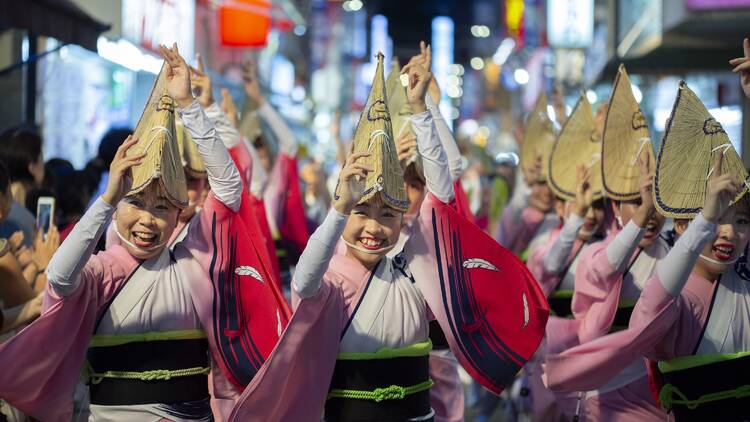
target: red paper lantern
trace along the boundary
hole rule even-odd
[[[265,46],[271,25],[271,3],[267,0],[233,0],[224,2],[219,8],[220,35],[222,44],[229,46]]]

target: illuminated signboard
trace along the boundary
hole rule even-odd
[[[189,0],[122,0],[122,29],[123,37],[148,50],[158,51],[158,45],[163,44],[171,46],[173,42],[177,43],[181,54],[188,60],[192,59],[194,55],[195,13],[195,1]]]
[[[550,46],[557,48],[586,48],[591,45],[593,37],[594,11],[594,4],[593,0],[549,0],[547,3],[547,17],[548,39]]]

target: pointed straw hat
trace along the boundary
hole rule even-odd
[[[733,173],[737,178],[737,182],[744,187],[731,204],[738,202],[748,191],[747,183],[748,175],[740,158],[722,127],[711,115],[701,101],[689,87],[682,81],[666,128],[657,159],[653,194],[656,207],[666,217],[692,219],[701,211],[704,202],[707,180],[715,164],[716,154],[724,154],[722,165],[722,174]]]
[[[599,170],[601,154],[601,137],[596,127],[594,115],[590,103],[582,93],[580,99],[562,128],[554,144],[549,161],[548,179],[550,187],[557,196],[566,200],[574,199],[577,185],[577,167],[582,164],[590,170],[590,182],[595,200],[602,197],[601,174]]]
[[[542,182],[547,180],[548,162],[555,140],[555,135],[553,129],[553,125],[547,113],[547,101],[546,94],[542,91],[533,109],[528,116],[526,122],[523,140],[520,153],[521,169],[525,173],[531,170],[535,164],[536,157],[540,155],[542,160],[541,177]]]
[[[644,160],[648,158],[649,166],[653,172],[655,165],[653,149],[646,120],[633,94],[630,82],[625,67],[621,64],[615,79],[604,125],[602,141],[601,177],[605,196],[618,201],[626,201],[638,199],[640,195],[639,187],[640,171],[638,159]]]
[[[251,142],[252,142],[257,138],[262,135],[262,126],[257,111],[257,107],[248,99],[245,103],[242,110],[239,124],[238,125],[238,130],[241,135]]]
[[[180,155],[184,169],[187,175],[194,179],[203,179],[207,178],[207,173],[205,165],[199,153],[196,145],[188,131],[185,127],[180,119],[176,119],[176,131]]]
[[[146,155],[140,165],[132,167],[131,171],[133,179],[132,188],[128,196],[142,191],[152,182],[157,181],[171,203],[178,208],[185,208],[188,202],[185,176],[176,137],[175,118],[175,101],[166,93],[166,61],[157,77],[143,112],[136,127],[134,135],[139,141],[129,150],[129,154],[145,153]]]
[[[394,58],[392,69],[386,81],[387,102],[389,111],[391,112],[392,124],[392,128],[396,140],[406,132],[412,132],[410,121],[413,111],[407,100],[406,89],[402,79],[401,70],[398,60]]]
[[[369,172],[365,181],[364,195],[359,203],[363,203],[379,195],[385,204],[397,210],[405,212],[408,206],[404,185],[403,172],[398,161],[391,123],[391,117],[386,101],[387,97],[383,71],[383,55],[378,53],[378,62],[374,79],[365,108],[362,113],[353,137],[352,153],[362,153],[369,152],[371,156],[361,158],[360,162],[371,167],[373,171]]]

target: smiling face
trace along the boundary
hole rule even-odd
[[[584,222],[578,233],[578,238],[585,242],[589,240],[602,229],[603,223],[605,218],[604,201],[603,199],[595,200],[584,217]],[[572,201],[566,201],[560,198],[555,198],[555,208],[558,215],[564,222],[568,219],[572,211]]]
[[[147,259],[158,255],[167,244],[177,223],[179,210],[168,201],[163,191],[157,183],[151,183],[145,190],[133,195],[128,196],[121,200],[117,207],[115,221],[118,232],[127,241],[122,244],[130,254],[139,259]]]
[[[372,269],[382,257],[386,255],[398,240],[404,214],[388,206],[381,200],[379,195],[370,200],[356,206],[351,213],[342,236],[347,243],[347,256],[355,259],[367,268]]]
[[[657,212],[654,212],[650,217],[646,225],[646,231],[642,239],[639,244],[639,248],[649,248],[657,239],[665,222],[666,218]],[[618,202],[612,201],[612,210],[615,216],[618,217],[623,227],[627,225],[637,211],[641,204],[641,199]]]
[[[750,232],[750,214],[745,206],[731,206],[719,221],[715,238],[705,245],[700,255],[703,259],[698,259],[693,271],[709,280],[715,280],[720,275],[732,267],[744,251],[747,245]],[[675,229],[681,236],[687,228],[688,220],[675,220]],[[746,204],[743,200],[737,204]]]

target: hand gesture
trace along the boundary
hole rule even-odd
[[[427,110],[425,103],[425,94],[432,78],[431,70],[431,46],[426,46],[423,54],[412,57],[408,64],[402,69],[401,74],[409,74],[409,82],[407,87],[407,100],[412,107],[415,114],[423,112]]]
[[[55,225],[51,225],[46,235],[40,230],[37,231],[33,246],[32,257],[32,261],[36,266],[38,271],[42,271],[46,269],[49,262],[58,248],[60,243],[58,230]]]
[[[732,200],[736,197],[740,188],[735,180],[737,178],[732,174],[722,174],[722,165],[724,154],[719,152],[712,171],[707,183],[704,205],[701,213],[707,221],[716,223],[722,217],[729,207]]]
[[[204,108],[208,107],[214,103],[214,99],[212,89],[212,84],[210,78],[207,76],[201,56],[197,53],[197,69],[193,67],[190,67],[190,81],[194,92],[201,106]]]
[[[590,183],[591,173],[590,169],[583,165],[578,165],[576,170],[577,172],[577,179],[576,194],[573,203],[573,212],[580,217],[585,217],[593,202],[593,191]]]
[[[105,191],[101,196],[104,201],[113,206],[117,206],[119,202],[130,190],[132,186],[132,178],[130,170],[133,166],[140,165],[146,154],[142,153],[129,156],[127,154],[128,149],[137,143],[138,139],[130,135],[118,149],[110,167],[109,175]]]
[[[244,88],[248,97],[255,102],[258,106],[262,106],[265,101],[265,97],[263,96],[257,76],[256,66],[251,60],[243,66],[243,72]]]
[[[339,175],[339,179],[335,190],[333,207],[341,214],[348,215],[360,200],[363,195],[365,180],[369,171],[374,171],[371,167],[364,164],[358,164],[357,160],[363,157],[368,157],[370,153],[361,153],[355,154],[351,153],[347,159]]]
[[[238,113],[236,105],[233,100],[233,99],[227,88],[222,88],[221,91],[222,100],[221,105],[222,110],[228,118],[230,122],[235,129],[238,128]]]
[[[639,156],[637,161],[640,169],[639,189],[641,200],[641,207],[648,211],[649,218],[651,213],[655,211],[655,208],[652,190],[653,190],[654,176],[651,172],[650,167],[651,154],[646,152],[644,160]]]
[[[409,131],[404,131],[400,137],[396,140],[396,144],[398,159],[403,171],[413,159],[417,153],[417,139],[415,135]]]
[[[527,186],[531,186],[537,182],[541,181],[542,165],[542,158],[541,154],[537,154],[535,158],[534,163],[524,171],[522,173],[525,182]]]
[[[743,41],[743,47],[744,57],[736,58],[729,61],[730,65],[735,67],[731,70],[735,73],[739,73],[741,86],[747,98],[750,98],[750,42],[746,37]]]
[[[161,44],[159,47],[160,52],[167,62],[166,73],[166,86],[169,96],[176,101],[179,106],[184,108],[189,106],[193,100],[193,96],[191,91],[190,70],[188,65],[179,53],[176,42],[170,49]]]

